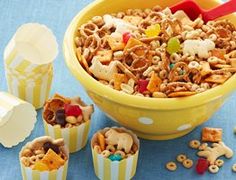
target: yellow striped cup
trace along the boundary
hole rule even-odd
[[[27,73],[30,72],[37,73],[49,68],[49,67],[56,57],[58,53],[58,45],[55,37],[50,29],[43,25],[36,23],[30,23],[20,26],[6,47],[4,53],[4,62],[7,67],[18,71]]]
[[[120,161],[112,161],[109,159],[104,157],[93,149],[93,145],[95,142],[96,137],[97,139],[97,133],[94,134],[91,141],[91,145],[93,161],[94,169],[96,175],[99,179],[106,180],[128,180],[130,179],[135,175],[136,171],[138,158],[139,150],[139,141],[136,135],[131,131],[124,128],[111,127],[114,129],[122,129],[124,133],[125,132],[126,132],[133,136],[134,142],[138,145],[138,149],[135,154],[128,157]],[[106,131],[111,128],[106,128],[102,130],[99,131],[102,132],[106,132]]]
[[[53,75],[53,71],[51,70],[42,77],[41,77],[37,79],[20,79],[20,80],[8,73],[6,73],[7,82],[8,88],[8,92],[24,100],[29,102],[29,103],[33,104],[36,109],[43,107],[44,103],[48,97],[49,95],[52,82]]]
[[[71,153],[79,151],[81,149],[87,144],[88,136],[90,128],[90,120],[87,121],[78,126],[77,126],[70,128],[62,128],[59,126],[53,126],[50,124],[49,124],[44,120],[43,119],[44,124],[45,134],[55,139],[62,138],[63,138],[65,142],[69,148],[69,152]]]

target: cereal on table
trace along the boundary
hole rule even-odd
[[[221,20],[211,21],[205,24],[200,16],[192,22],[183,11],[178,11],[173,15],[169,8],[163,9],[157,5],[151,9],[129,9],[125,11],[112,14],[106,14],[103,16],[96,16],[86,23],[79,27],[78,34],[75,38],[76,51],[78,59],[87,72],[100,82],[114,89],[128,94],[158,98],[170,98],[188,96],[203,92],[224,83],[236,72],[236,30],[233,24],[227,20]],[[134,82],[133,87],[128,83],[131,78]]]

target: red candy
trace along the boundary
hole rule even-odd
[[[208,163],[207,159],[201,158],[199,158],[197,162],[196,168],[196,172],[199,174],[204,174],[205,172],[206,171],[207,171],[209,165],[209,161]]]
[[[147,86],[149,82],[148,80],[147,80],[142,79],[138,80],[138,91],[141,93],[145,92],[146,90],[147,92]]]
[[[123,33],[122,38],[123,36],[123,43],[124,41],[125,45],[132,36],[132,34],[128,32],[124,32],[126,33]]]
[[[77,117],[82,114],[82,111],[80,107],[76,105],[65,104],[64,106],[65,110],[66,117],[67,116],[73,116]]]

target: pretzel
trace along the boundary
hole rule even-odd
[[[174,67],[172,69],[169,74],[169,75],[168,79],[169,78],[171,82],[183,80],[186,75],[186,73],[187,73],[189,69],[186,63],[182,62],[177,62],[179,63],[176,63]],[[179,70],[179,69],[182,71],[181,73]]]
[[[169,39],[170,37],[175,36],[180,34],[182,30],[182,25],[179,20],[175,19],[171,20],[170,19],[166,19],[162,21],[161,26],[161,30],[165,37]],[[167,33],[167,31],[168,27],[170,27],[172,31],[171,35],[168,31]]]
[[[88,22],[88,23],[82,25],[79,30],[81,35],[87,38],[88,37],[91,35],[93,35],[98,29],[97,25],[92,22]]]
[[[201,74],[199,70],[195,68],[189,68],[186,74],[183,78],[185,81],[190,82],[197,84],[199,84],[201,81]]]

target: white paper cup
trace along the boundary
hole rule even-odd
[[[93,160],[94,170],[96,175],[99,179],[120,180],[128,180],[132,178],[135,175],[136,171],[137,164],[139,151],[140,146],[139,145],[139,141],[136,135],[131,131],[124,128],[112,127],[114,129],[121,129],[125,132],[129,133],[133,138],[135,143],[138,147],[138,149],[135,153],[135,154],[131,156],[120,161],[112,161],[109,159],[104,157],[93,149],[93,145],[95,144],[97,137],[97,133],[94,134],[91,140],[91,145]],[[97,132],[105,132],[111,128],[105,128]]]
[[[30,103],[23,101],[16,97],[5,92],[0,92],[0,143],[4,146],[9,148],[16,145],[21,142],[27,137],[29,136],[34,127],[34,125],[36,121],[36,116],[37,114],[34,108]]]
[[[50,92],[53,76],[53,70],[51,70],[42,77],[41,77],[37,79],[31,79],[23,80],[25,79],[20,79],[7,73],[6,74],[8,88],[8,92],[24,100],[29,102],[29,103],[33,104],[36,109],[43,107],[44,103],[48,98]]]
[[[58,45],[55,37],[50,29],[43,25],[36,23],[30,23],[20,26],[6,47],[4,53],[4,61],[5,65],[9,68],[14,69],[20,72],[35,72],[42,71],[49,68],[50,64],[54,61],[58,53]]]

